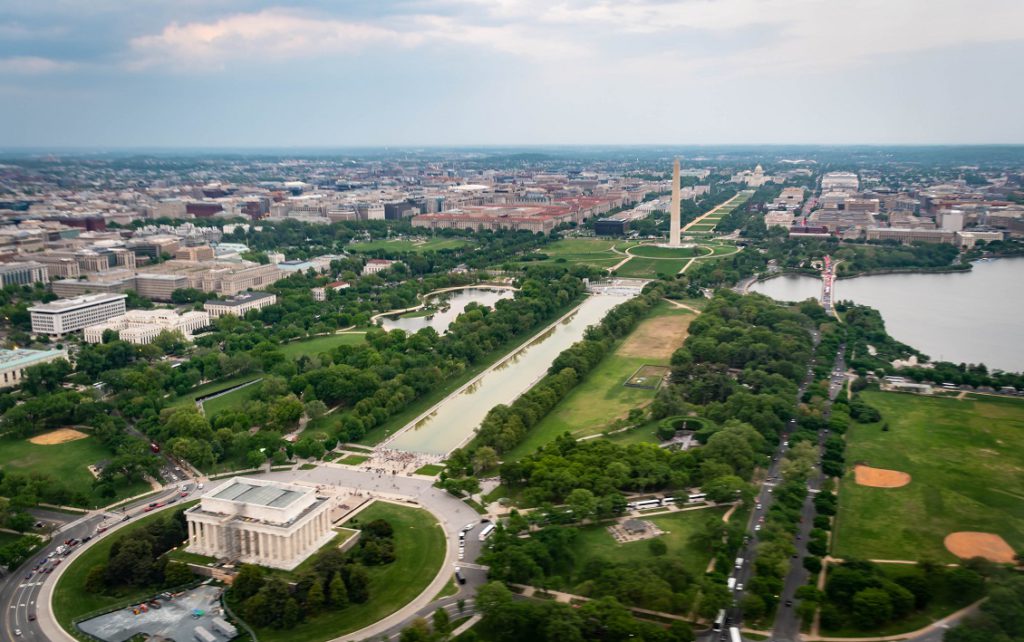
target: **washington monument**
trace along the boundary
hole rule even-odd
[[[675,247],[679,247],[681,243],[680,238],[680,164],[678,158],[675,158],[673,166],[672,189],[670,219],[670,226],[669,245]]]

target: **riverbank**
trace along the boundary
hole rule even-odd
[[[887,331],[896,340],[931,356],[934,360],[958,363],[984,363],[988,368],[1014,372],[1024,371],[1024,344],[1019,343],[1019,320],[1024,314],[1024,299],[1014,294],[1019,291],[1019,277],[1024,266],[1024,257],[972,263],[971,270],[942,271],[908,270],[885,273],[874,273],[836,281],[833,294],[835,301],[850,301],[876,309],[884,318]],[[781,271],[749,284],[745,291],[759,293],[781,301],[795,302],[820,297],[822,284],[819,276],[796,271]]]

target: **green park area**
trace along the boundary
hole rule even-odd
[[[628,253],[638,257],[659,258],[671,259],[672,258],[690,258],[698,256],[706,256],[711,255],[713,251],[703,246],[683,247],[665,247],[657,245],[636,245],[629,248]]]
[[[342,334],[336,334],[316,337],[308,339],[281,344],[278,349],[289,358],[296,359],[302,356],[315,356],[329,351],[340,345],[357,345],[363,343],[365,339],[365,332],[357,332],[353,331]]]
[[[98,540],[74,558],[59,579],[53,593],[53,613],[57,620],[66,631],[74,631],[74,622],[88,615],[101,613],[121,605],[126,605],[164,590],[165,586],[129,587],[102,592],[86,589],[86,582],[93,567],[105,565],[109,559],[111,547],[115,541],[141,531],[149,525],[197,503],[193,501],[177,506],[177,510],[164,510],[141,517]]]
[[[378,501],[359,513],[347,526],[356,527],[353,522],[366,523],[379,519],[389,521],[394,532],[395,560],[389,564],[366,567],[370,578],[369,600],[362,604],[352,604],[341,610],[326,610],[318,615],[311,615],[292,629],[260,628],[256,630],[259,640],[266,642],[289,642],[295,640],[315,642],[332,639],[363,628],[393,613],[412,600],[425,590],[440,570],[445,554],[445,537],[442,529],[432,514],[422,509],[407,507]]]
[[[704,509],[681,511],[643,518],[659,528],[664,533],[656,538],[666,543],[667,551],[664,556],[679,558],[687,570],[697,576],[703,575],[711,556],[710,551],[695,544],[692,540],[694,534],[700,532],[710,517],[721,519],[728,508],[720,507]],[[616,542],[605,526],[595,525],[580,528],[578,538],[573,546],[576,553],[575,568],[583,568],[591,559],[602,559],[618,563],[647,561],[660,557],[651,551],[650,540],[621,543]]]
[[[544,247],[539,251],[549,257],[545,262],[566,263],[591,266],[597,268],[607,268],[613,266],[625,257],[612,251],[614,244],[611,240],[588,239],[562,239]]]
[[[690,259],[633,258],[615,270],[615,276],[635,278],[659,278],[663,276],[672,276],[678,273],[688,263]]]
[[[378,240],[352,243],[346,247],[347,251],[364,253],[382,251],[386,252],[405,253],[409,252],[424,253],[430,251],[436,251],[456,249],[470,245],[469,241],[461,239],[438,238],[408,239]]]
[[[5,437],[0,440],[0,470],[33,473],[42,473],[52,476],[68,489],[84,492],[91,507],[107,505],[121,499],[146,492],[150,487],[145,481],[113,486],[114,495],[102,496],[93,489],[94,477],[88,469],[88,465],[99,465],[115,457],[96,437],[87,436],[62,443],[34,443],[28,439]],[[46,432],[35,439],[45,438]]]
[[[658,381],[649,381],[651,387],[632,387],[624,385],[637,370],[644,365],[667,366],[673,352],[682,345],[694,315],[688,310],[677,308],[666,302],[662,302],[626,337],[548,414],[530,431],[525,440],[507,454],[506,458],[515,459],[531,453],[566,431],[577,437],[600,434],[612,428],[618,419],[625,419],[631,409],[642,407],[654,399]]]
[[[1024,401],[991,397],[972,399],[933,398],[899,393],[863,392],[862,399],[882,413],[880,423],[854,425],[847,434],[846,462],[908,473],[911,481],[902,487],[883,488],[858,485],[851,470],[842,481],[832,555],[866,559],[958,561],[943,545],[947,534],[963,531],[990,533],[1000,536],[1015,552],[1024,549],[1024,425]]]
[[[278,349],[288,358],[297,359],[303,356],[314,356],[327,352],[340,345],[355,345],[365,341],[365,332],[352,332],[342,334],[335,334],[281,344]],[[197,398],[217,393],[259,379],[262,375],[258,373],[252,373],[206,383],[197,387],[173,401],[170,405],[175,407],[184,406],[194,403]],[[204,401],[203,405],[205,414],[210,417],[220,412],[237,408],[255,397],[260,386],[255,384],[226,393],[221,396]]]

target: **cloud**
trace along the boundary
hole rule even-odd
[[[570,55],[580,50],[574,46],[531,36],[529,30],[511,25],[476,25],[437,15],[416,15],[392,16],[388,26],[325,17],[282,8],[273,8],[254,13],[240,13],[209,22],[170,23],[160,33],[133,38],[130,43],[132,57],[127,66],[136,69],[165,65],[192,69],[224,69],[227,63],[235,61],[281,61],[353,53],[372,47],[407,49],[417,47],[453,44],[473,46],[515,55],[532,56]]]
[[[76,67],[75,63],[34,56],[0,58],[0,74],[23,75],[38,75],[72,70]]]
[[[646,36],[675,39],[679,46],[666,48],[644,41],[634,50],[636,59],[671,59],[671,53],[685,51],[685,64],[736,65],[745,59],[748,65],[823,69],[846,66],[888,54],[910,53],[951,46],[1024,40],[1020,27],[1024,22],[1024,2],[1014,0],[734,0],[422,0],[429,6],[446,7],[506,23],[527,22],[569,40],[584,38],[593,41],[621,40]],[[692,42],[703,45],[693,53]]]
[[[199,68],[213,66],[221,69],[226,62],[237,60],[286,60],[332,53],[354,52],[374,44],[405,47],[416,44],[420,37],[372,25],[333,19],[321,19],[283,9],[269,9],[255,13],[234,15],[211,22],[171,23],[161,33],[133,38],[130,44],[135,57],[129,67],[146,67],[164,63]]]

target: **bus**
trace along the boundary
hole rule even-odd
[[[729,631],[730,637],[731,642],[743,642],[740,632],[739,628],[734,626],[735,627],[730,627]]]
[[[706,493],[701,492],[697,493],[692,493],[688,495],[688,501],[691,503],[705,501],[707,496]]]
[[[661,504],[661,500],[657,499],[650,500],[646,500],[637,502],[634,503],[634,510],[641,510],[649,508],[657,507]]]
[[[725,622],[726,613],[725,609],[721,609],[713,622],[712,630],[717,631],[722,631]]]
[[[669,506],[677,501],[678,498],[672,497],[666,497],[661,500],[660,505],[663,506]]]
[[[485,540],[492,534],[495,529],[495,525],[493,523],[489,523],[482,529],[478,537],[481,542]]]

